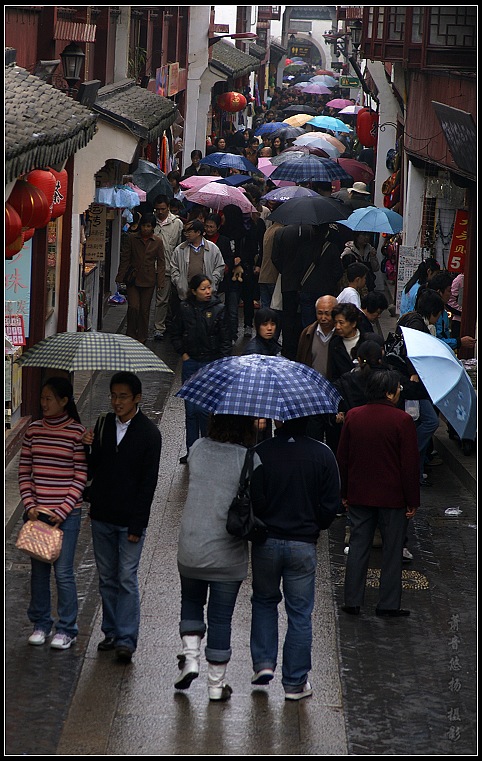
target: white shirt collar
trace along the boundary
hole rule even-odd
[[[317,325],[316,332],[319,338],[323,343],[328,343],[331,338],[334,334],[334,328],[327,334],[324,333],[319,325]]]

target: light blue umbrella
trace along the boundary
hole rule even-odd
[[[292,198],[307,197],[315,197],[320,195],[316,192],[304,187],[295,185],[295,186],[280,187],[270,191],[261,197],[262,199],[280,202],[286,201]]]
[[[405,327],[401,327],[408,356],[424,385],[432,401],[455,430],[461,439],[475,439],[476,431],[476,423],[477,397],[468,373],[447,344],[430,334]]]
[[[403,226],[403,217],[399,214],[389,209],[370,206],[357,209],[346,219],[337,221],[355,231],[371,232],[378,233],[395,234],[401,231]]]
[[[281,357],[253,354],[221,358],[205,365],[186,381],[176,395],[201,407],[210,413],[272,418],[281,421],[317,414],[336,413],[341,396],[333,385],[315,370],[303,364]]]
[[[343,133],[344,132],[348,133],[353,131],[351,127],[350,127],[341,120],[335,117],[328,116],[324,115],[315,116],[315,117],[307,123],[313,126],[330,130]]]

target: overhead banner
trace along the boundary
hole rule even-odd
[[[452,237],[448,258],[447,268],[450,272],[454,272],[459,274],[464,272],[464,268],[467,240],[468,216],[468,212],[464,210],[457,210],[456,212]]]

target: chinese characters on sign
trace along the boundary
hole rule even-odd
[[[29,330],[31,275],[31,263],[32,241],[28,240],[23,246],[21,250],[10,260],[6,260],[4,269],[5,283],[5,315],[22,315],[24,324],[24,333],[27,338],[29,335]]]
[[[14,346],[22,346],[26,345],[24,322],[23,316],[19,314],[7,314],[5,317],[5,333],[6,335]]]
[[[458,695],[462,687],[462,683],[459,677],[459,673],[462,668],[459,656],[459,649],[461,640],[459,634],[459,618],[458,614],[453,614],[449,622],[450,636],[448,643],[451,653],[449,661],[449,669],[451,676],[448,687],[452,695],[451,701],[454,703],[458,701]],[[453,742],[459,741],[461,735],[461,723],[462,719],[459,705],[451,705],[447,711],[447,718],[450,723],[447,733],[447,738]]]
[[[448,259],[447,269],[452,272],[460,273],[464,273],[464,265],[467,241],[468,216],[468,212],[463,210],[457,210],[456,213],[452,237]]]
[[[85,249],[85,261],[94,262],[103,261],[105,257],[106,219],[106,206],[98,204],[92,204],[89,208],[89,213],[90,233],[86,240]]]

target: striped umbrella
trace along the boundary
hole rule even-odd
[[[335,180],[351,180],[351,176],[338,164],[334,160],[315,157],[308,155],[308,156],[296,159],[292,161],[287,161],[276,167],[275,171],[270,175],[270,180],[284,180],[296,182],[303,182],[312,181],[327,182]]]
[[[154,353],[138,341],[121,333],[87,332],[68,332],[55,334],[44,339],[23,353],[16,362],[23,367],[38,367],[63,370],[69,372],[85,370],[126,371],[134,373],[156,371],[172,373],[171,369]]]

